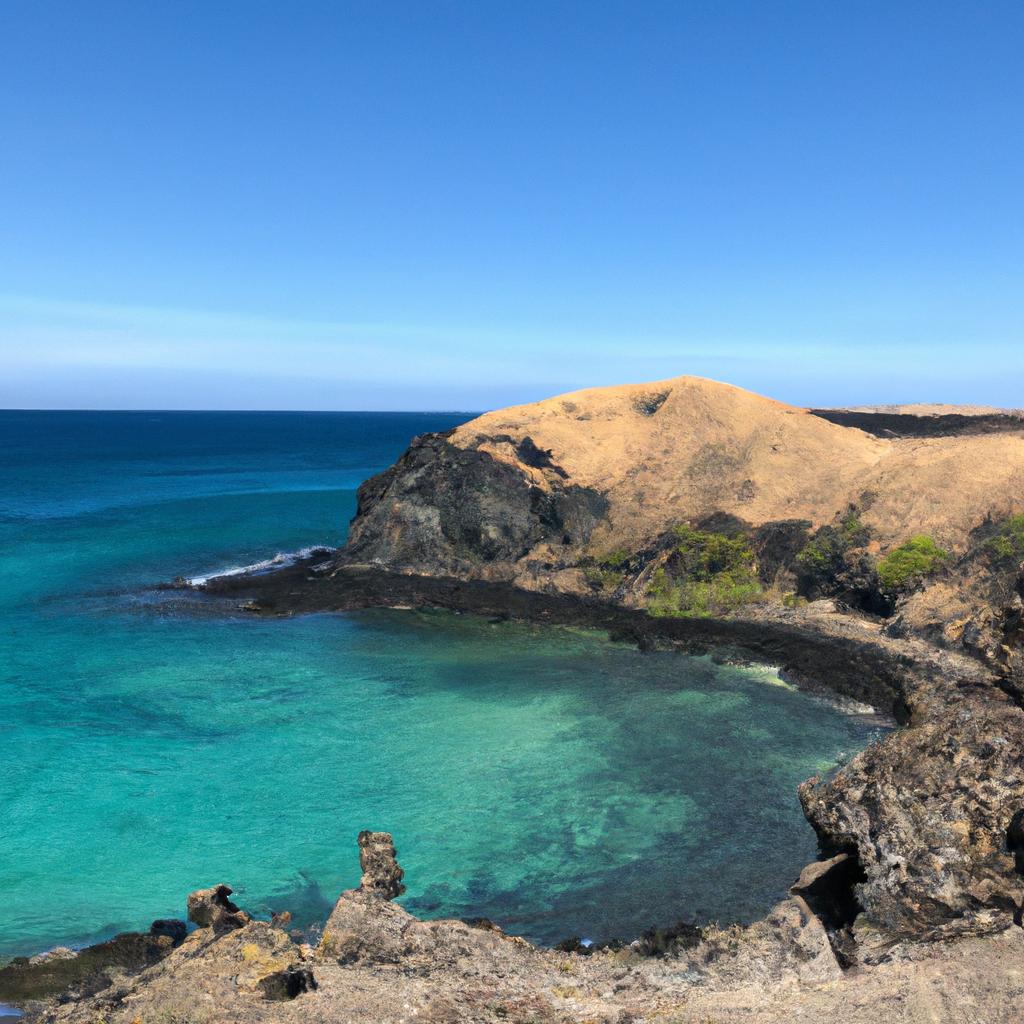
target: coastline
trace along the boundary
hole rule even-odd
[[[524,989],[547,983],[551,970],[592,977],[604,1006],[612,994],[609,978],[641,977],[622,996],[678,1000],[677,983],[661,979],[673,959],[688,962],[686,988],[705,999],[765,977],[786,978],[792,993],[840,982],[851,967],[871,967],[884,994],[893,962],[947,964],[947,942],[978,942],[973,954],[1000,964],[1011,954],[1014,902],[993,894],[992,876],[983,902],[974,878],[955,879],[968,896],[953,913],[933,907],[921,912],[921,888],[907,885],[906,858],[896,852],[906,824],[883,799],[876,799],[858,834],[842,835],[867,786],[883,786],[920,827],[920,810],[903,806],[927,783],[943,803],[951,799],[949,786],[972,788],[973,754],[994,735],[991,726],[1003,713],[1016,721],[1019,738],[1024,738],[1024,717],[980,663],[917,640],[886,637],[869,623],[822,609],[759,609],[761,614],[725,619],[664,619],[579,596],[526,591],[508,585],[391,573],[369,566],[333,567],[329,573],[317,572],[323,554],[268,572],[212,578],[202,588],[189,588],[200,600],[268,618],[379,607],[427,608],[607,631],[613,639],[635,643],[641,652],[667,649],[724,660],[777,666],[787,681],[823,699],[867,703],[898,720],[899,727],[840,767],[829,780],[810,779],[799,788],[805,815],[819,837],[820,859],[806,866],[787,898],[763,919],[740,929],[721,926],[680,932],[652,930],[643,941],[617,949],[547,949],[507,936],[496,925],[419,920],[389,903],[344,892],[327,926],[346,921],[345,950],[324,940],[315,948],[285,936],[275,925],[244,919],[245,950],[267,947],[266,967],[299,957],[282,974],[322,979],[340,963],[344,972],[370,970],[355,991],[369,991],[382,964],[422,973],[434,990],[461,991],[466,979],[491,970]],[[83,993],[82,1008],[120,1005],[124,993],[157,1001],[194,984],[193,973],[237,972],[239,937],[201,927],[154,962],[137,964],[112,995]],[[939,775],[915,735],[934,740],[938,728],[965,754],[951,775]],[[403,935],[430,934],[431,953],[396,945],[391,929],[400,926]],[[981,775],[991,787],[991,751],[983,750]],[[886,853],[884,862],[871,864],[865,855],[871,843]],[[445,942],[457,942],[461,959],[449,962]],[[909,736],[911,757],[901,748]]]
[[[554,591],[527,590],[508,583],[400,573],[371,565],[349,564],[327,568],[322,555],[296,559],[285,568],[256,575],[209,576],[198,592],[214,600],[229,600],[246,613],[270,617],[379,608],[436,608],[461,613],[602,630],[614,639],[635,643],[640,652],[665,647],[688,653],[772,666],[802,690],[866,704],[901,725],[909,721],[908,699],[915,674],[943,673],[961,687],[993,685],[994,677],[978,660],[916,639],[887,637],[868,620],[817,607],[791,608],[757,605],[727,617],[659,617],[598,598]]]
[[[1024,748],[1024,711],[982,662],[918,638],[885,636],[878,623],[813,603],[799,608],[758,605],[722,618],[659,617],[589,596],[522,589],[506,583],[405,574],[370,565],[309,559],[268,575],[211,579],[203,590],[210,600],[230,600],[250,614],[274,616],[375,607],[432,607],[506,618],[603,629],[614,639],[634,642],[641,651],[668,648],[688,653],[772,665],[804,691],[872,706],[899,726],[825,780],[813,776],[798,788],[804,814],[817,834],[822,862],[846,857],[848,866],[820,886],[824,895],[812,909],[821,914],[838,957],[846,964],[877,962],[899,945],[996,931],[1013,925],[1024,902],[1024,884],[1016,872],[1007,827],[1020,798],[1024,772],[1015,752]],[[865,788],[879,795],[865,804]]]

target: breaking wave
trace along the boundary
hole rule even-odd
[[[242,575],[257,575],[261,573],[290,566],[299,561],[321,554],[329,554],[333,549],[323,545],[314,545],[292,552],[280,552],[269,558],[247,565],[230,567],[225,569],[210,572],[204,575],[186,578],[187,584],[201,589],[210,580],[215,578]]]

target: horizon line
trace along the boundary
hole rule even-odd
[[[161,413],[206,414],[210,413],[279,414],[368,414],[373,415],[406,414],[431,415],[440,414],[468,414],[479,415],[488,410],[472,409],[264,409],[255,408],[249,409],[214,408],[193,409],[187,408],[107,408],[59,407],[0,407],[0,413],[15,412],[25,412],[44,413],[51,412],[74,413]]]

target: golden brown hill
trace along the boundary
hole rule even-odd
[[[461,447],[476,447],[517,468],[541,488],[550,485],[551,472],[529,466],[516,453],[516,446],[527,437],[569,475],[567,480],[605,495],[610,503],[604,527],[594,531],[593,544],[631,548],[651,539],[673,524],[725,511],[755,525],[775,520],[806,519],[816,526],[829,522],[851,503],[864,506],[863,518],[883,551],[920,532],[955,550],[964,549],[970,531],[987,517],[999,518],[1024,507],[1024,434],[1011,434],[888,440],[829,422],[808,412],[723,383],[686,376],[653,383],[589,389],[535,403],[487,413],[457,429],[450,442]]]

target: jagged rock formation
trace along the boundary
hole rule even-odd
[[[210,888],[197,890],[189,895],[187,902],[188,919],[200,927],[210,927],[217,933],[221,933],[242,927],[250,920],[249,915],[236,906],[229,898],[233,890],[223,883]]]
[[[963,933],[979,934],[1009,928],[1024,903],[1024,883],[1011,847],[1012,821],[1024,803],[1024,712],[996,695],[952,692],[940,701],[932,691],[916,707],[909,725],[866,750],[828,782],[812,779],[800,786],[801,801],[825,852],[839,851],[856,862],[857,874],[848,880],[857,911],[840,927],[849,929],[838,939],[851,960],[870,963],[886,957],[896,943],[917,940],[932,941]]]
[[[196,1024],[328,1021],[386,1024],[418,1020],[436,1023],[511,1021],[521,1024],[606,1024],[666,1020],[687,1024],[842,1020],[851,1024],[984,1020],[993,1024],[1016,1019],[1024,930],[930,947],[862,973],[843,973],[815,907],[827,904],[828,877],[842,870],[842,856],[803,873],[793,892],[762,921],[747,928],[679,929],[686,941],[662,944],[654,956],[645,940],[624,948],[581,953],[538,949],[490,924],[475,927],[460,921],[420,921],[391,901],[375,870],[368,884],[342,894],[316,947],[295,939],[273,924],[249,919],[240,927],[221,931],[203,925],[154,965],[109,978],[104,988],[77,1000],[38,1005],[29,1011],[33,1024],[133,1024],[152,1021]],[[374,833],[385,879],[400,874],[387,833]]]
[[[392,899],[403,894],[406,888],[402,882],[405,873],[398,865],[396,852],[390,833],[363,831],[358,835],[358,843],[360,850],[360,866],[363,873],[360,884],[360,889],[388,899]]]

